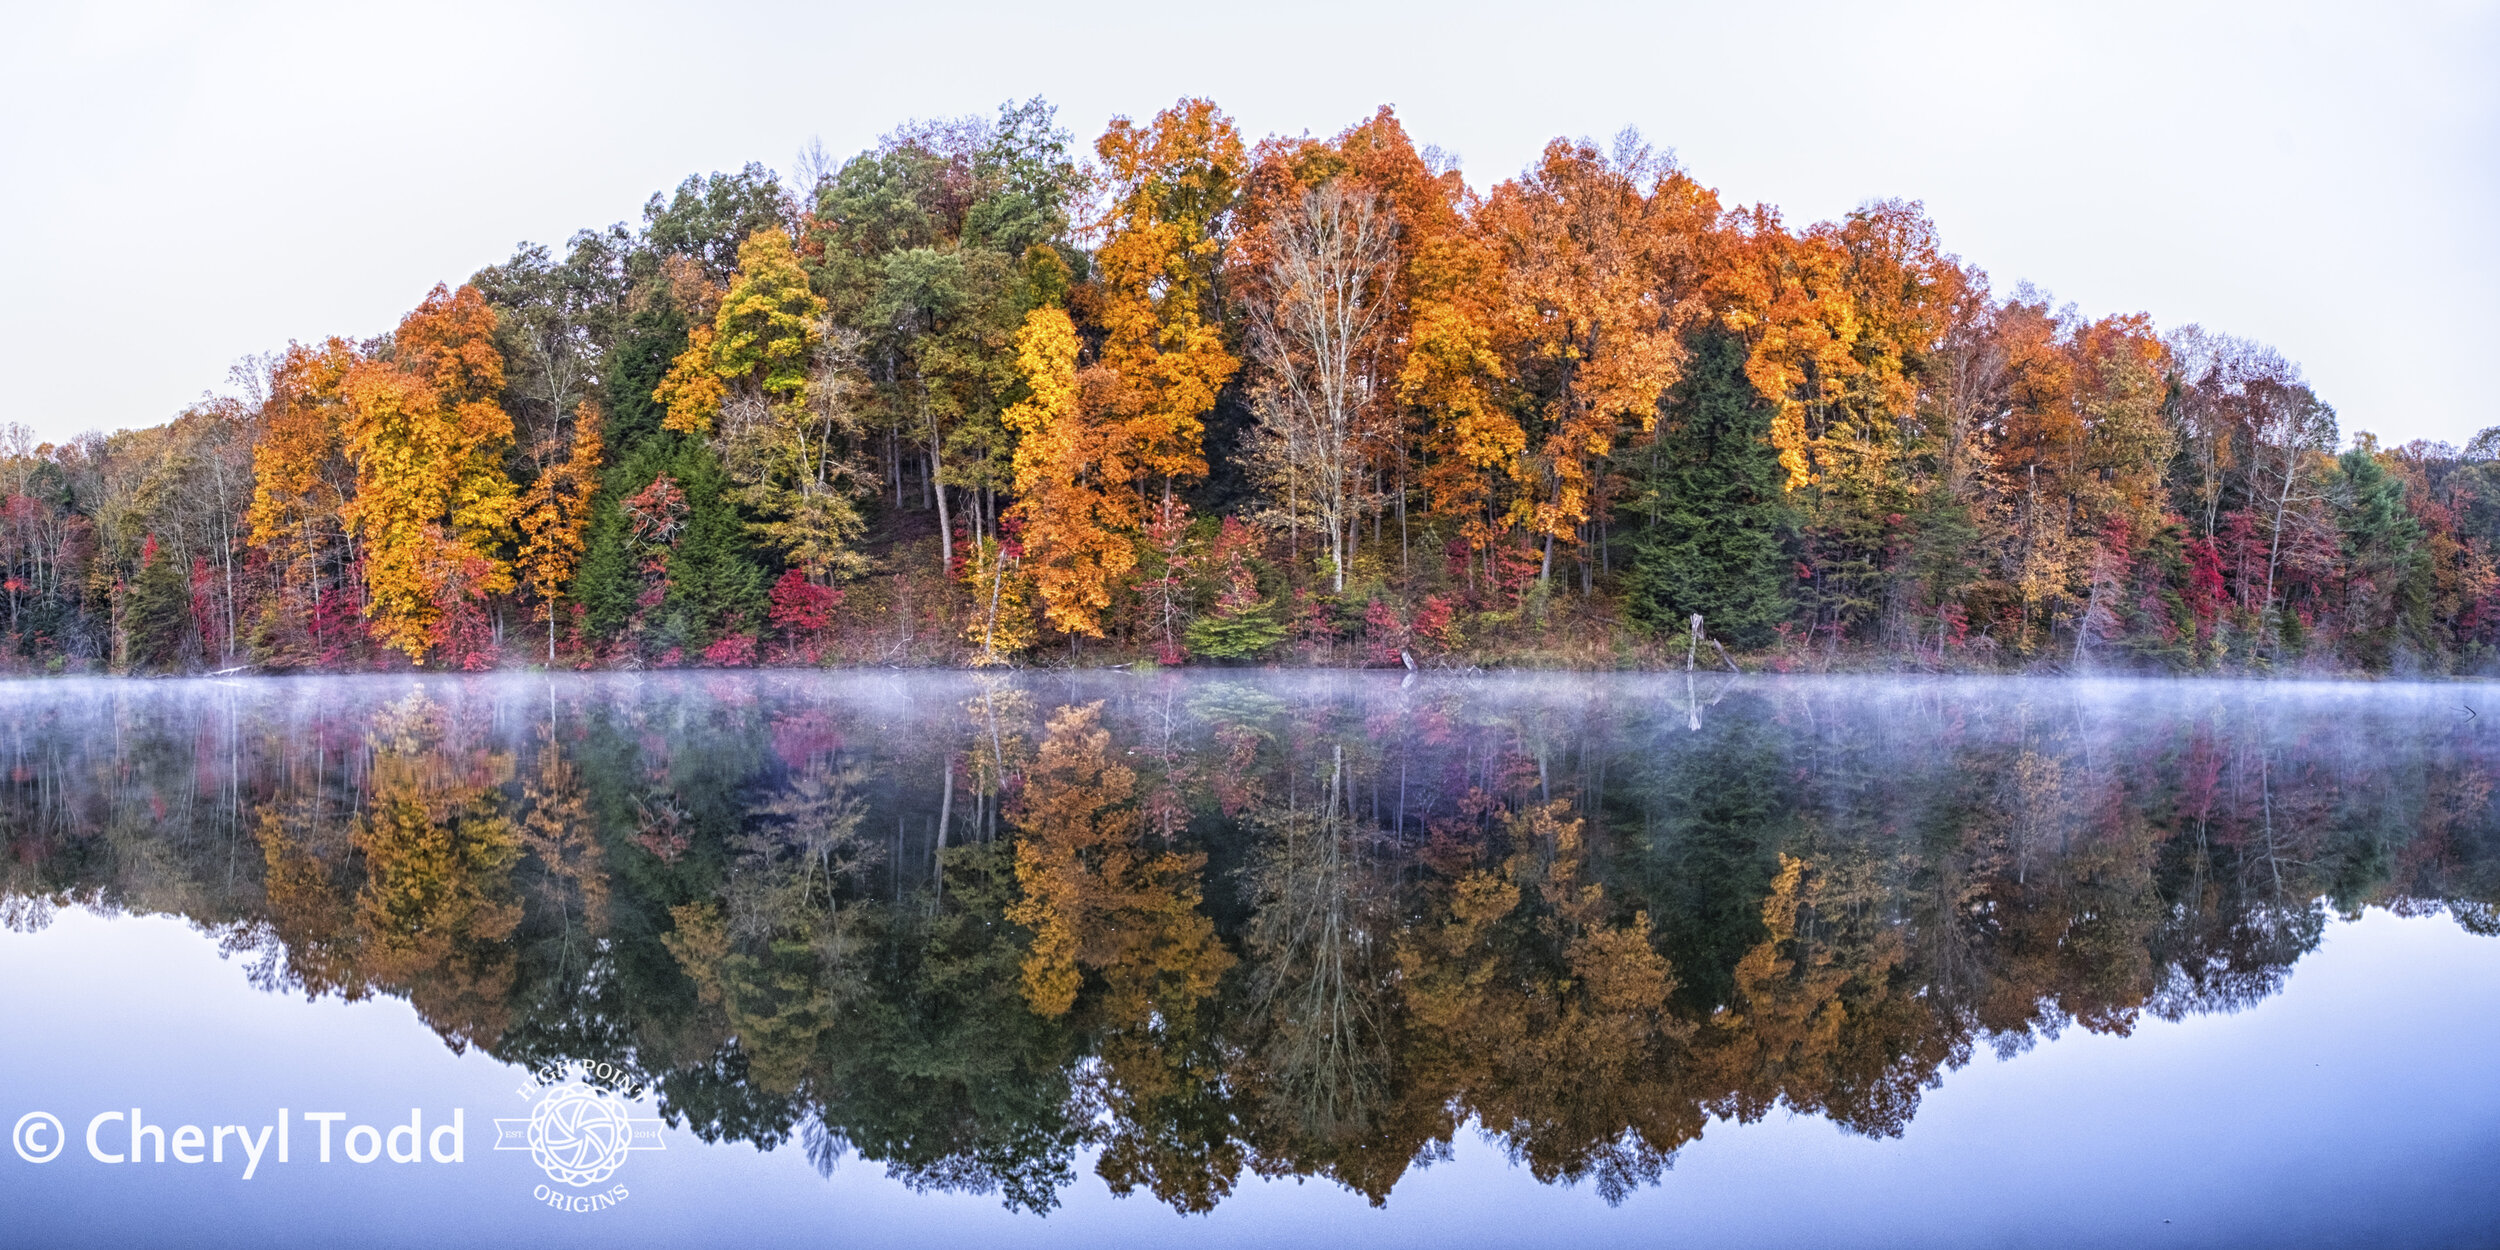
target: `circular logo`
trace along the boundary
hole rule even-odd
[[[59,1155],[66,1141],[61,1122],[48,1112],[33,1111],[21,1116],[13,1127],[11,1144],[20,1157],[30,1163],[47,1163]]]
[[[554,1088],[531,1109],[526,1138],[533,1158],[551,1178],[568,1185],[585,1186],[607,1179],[624,1163],[634,1142],[634,1130],[624,1105],[600,1088],[570,1084]]]

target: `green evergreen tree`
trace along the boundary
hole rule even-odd
[[[636,630],[640,647],[656,655],[676,646],[690,655],[722,637],[752,630],[762,615],[770,578],[751,541],[748,522],[730,495],[731,484],[714,451],[704,440],[661,430],[606,474],[594,506],[584,557],[570,594],[583,606],[585,631],[594,639],[613,644]],[[638,546],[622,505],[665,474],[684,492],[687,508],[682,526],[662,555]],[[660,559],[664,593],[656,606],[643,602],[653,583],[649,565]]]
[[[2405,482],[2387,471],[2370,445],[2345,451],[2338,460],[2344,481],[2338,495],[2347,589],[2345,635],[2356,660],[2372,668],[2386,667],[2399,645],[2427,646],[2431,631],[2432,570],[2420,525],[2404,504]]]
[[[1742,692],[1709,712],[1690,736],[1677,724],[1678,749],[1642,758],[1626,791],[1638,809],[1627,824],[1645,831],[1608,884],[1650,911],[1659,947],[1675,966],[1679,994],[1692,1009],[1705,1014],[1731,1001],[1738,961],[1765,938],[1761,903],[1779,869],[1779,857],[1797,835],[1796,741],[1760,697]]]
[[[686,317],[665,294],[657,294],[630,316],[605,360],[605,434],[619,464],[660,430],[665,410],[652,396],[674,360],[686,347],[688,326]]]
[[[129,641],[129,657],[132,668],[163,670],[179,667],[190,626],[190,608],[187,582],[176,560],[150,535],[144,549],[142,567],[134,585],[125,623]]]
[[[1793,521],[1782,491],[1782,471],[1768,436],[1772,413],[1744,374],[1746,347],[1736,336],[1714,329],[1695,336],[1685,378],[1671,391],[1656,448],[1642,474],[1642,506],[1650,522],[1638,539],[1627,583],[1627,603],[1634,616],[1664,631],[1681,632],[1692,612],[1704,615],[1710,635],[1741,646],[1765,646],[1789,611],[1789,564],[1782,542]]]
[[[1289,630],[1276,619],[1273,599],[1260,599],[1244,605],[1219,605],[1212,613],[1192,619],[1185,628],[1184,635],[1191,652],[1206,658],[1228,660],[1251,658],[1286,640]]]
[[[769,579],[750,539],[750,525],[730,496],[733,485],[708,441],[688,438],[680,440],[669,471],[686,493],[689,509],[685,528],[668,557],[668,591],[663,607],[667,640],[691,653],[722,637],[754,630],[768,598]]]
[[[631,619],[639,592],[637,564],[630,549],[630,532],[621,504],[639,488],[630,484],[639,465],[629,462],[613,466],[603,476],[601,487],[594,498],[584,555],[568,594],[583,609],[583,630],[589,637],[605,642],[614,640]],[[642,480],[646,485],[651,474],[646,472]]]

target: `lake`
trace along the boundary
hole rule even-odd
[[[2500,1243],[2500,719],[2481,684],[1193,673],[747,673],[0,684],[0,1185],[0,1242],[12,1245],[1270,1245],[2452,1246]]]

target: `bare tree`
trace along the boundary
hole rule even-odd
[[[1258,424],[1251,450],[1258,473],[1283,500],[1290,522],[1308,516],[1326,537],[1335,591],[1344,591],[1352,526],[1365,497],[1363,441],[1382,388],[1373,368],[1386,315],[1395,223],[1371,193],[1334,179],[1304,194],[1297,209],[1280,217],[1258,295],[1249,301],[1249,349],[1260,372],[1252,394]]]
[[[1932,398],[1943,437],[1942,475],[1948,499],[1960,499],[1982,459],[1974,454],[2002,418],[2012,371],[2005,344],[1999,332],[2000,307],[1989,297],[1985,273],[1969,269],[1965,298],[1953,310],[1953,317],[1939,349]]]
[[[621,227],[576,233],[561,261],[543,244],[522,244],[507,263],[479,271],[472,280],[497,308],[496,343],[508,362],[504,403],[515,421],[517,449],[534,476],[562,458],[572,441],[570,420],[597,387],[603,364],[600,345],[613,333],[613,319],[624,305],[624,258],[629,246]]]
[[[2190,324],[2167,337],[2179,385],[2174,416],[2195,475],[2192,485],[2202,534],[2209,537],[2216,533],[2228,484],[2235,470],[2248,478],[2251,507],[2262,494],[2255,482],[2264,454],[2260,426],[2264,423],[2266,398],[2270,393],[2299,386],[2298,371],[2272,348]]]
[[[2252,495],[2272,511],[2264,605],[2268,638],[2277,637],[2276,582],[2284,551],[2284,540],[2296,506],[2322,501],[2324,492],[2311,463],[2332,454],[2339,437],[2335,411],[2296,380],[2268,380],[2249,385],[2255,448],[2251,470]]]

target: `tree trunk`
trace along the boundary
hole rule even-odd
[[[941,449],[934,423],[931,427],[930,459],[932,486],[939,520],[941,543],[941,576],[951,568],[953,559],[952,530],[945,485],[937,479],[941,471]]]
[[[2279,639],[2279,631],[2275,627],[2274,602],[2276,577],[2280,554],[2282,532],[2297,466],[2297,447],[2287,447],[2283,468],[2283,483],[2277,499],[2271,539],[2264,602],[2261,607],[2266,635]]]
[[[1411,574],[1406,492],[1402,463],[1397,482],[1397,509],[1401,535],[1401,574]]]

